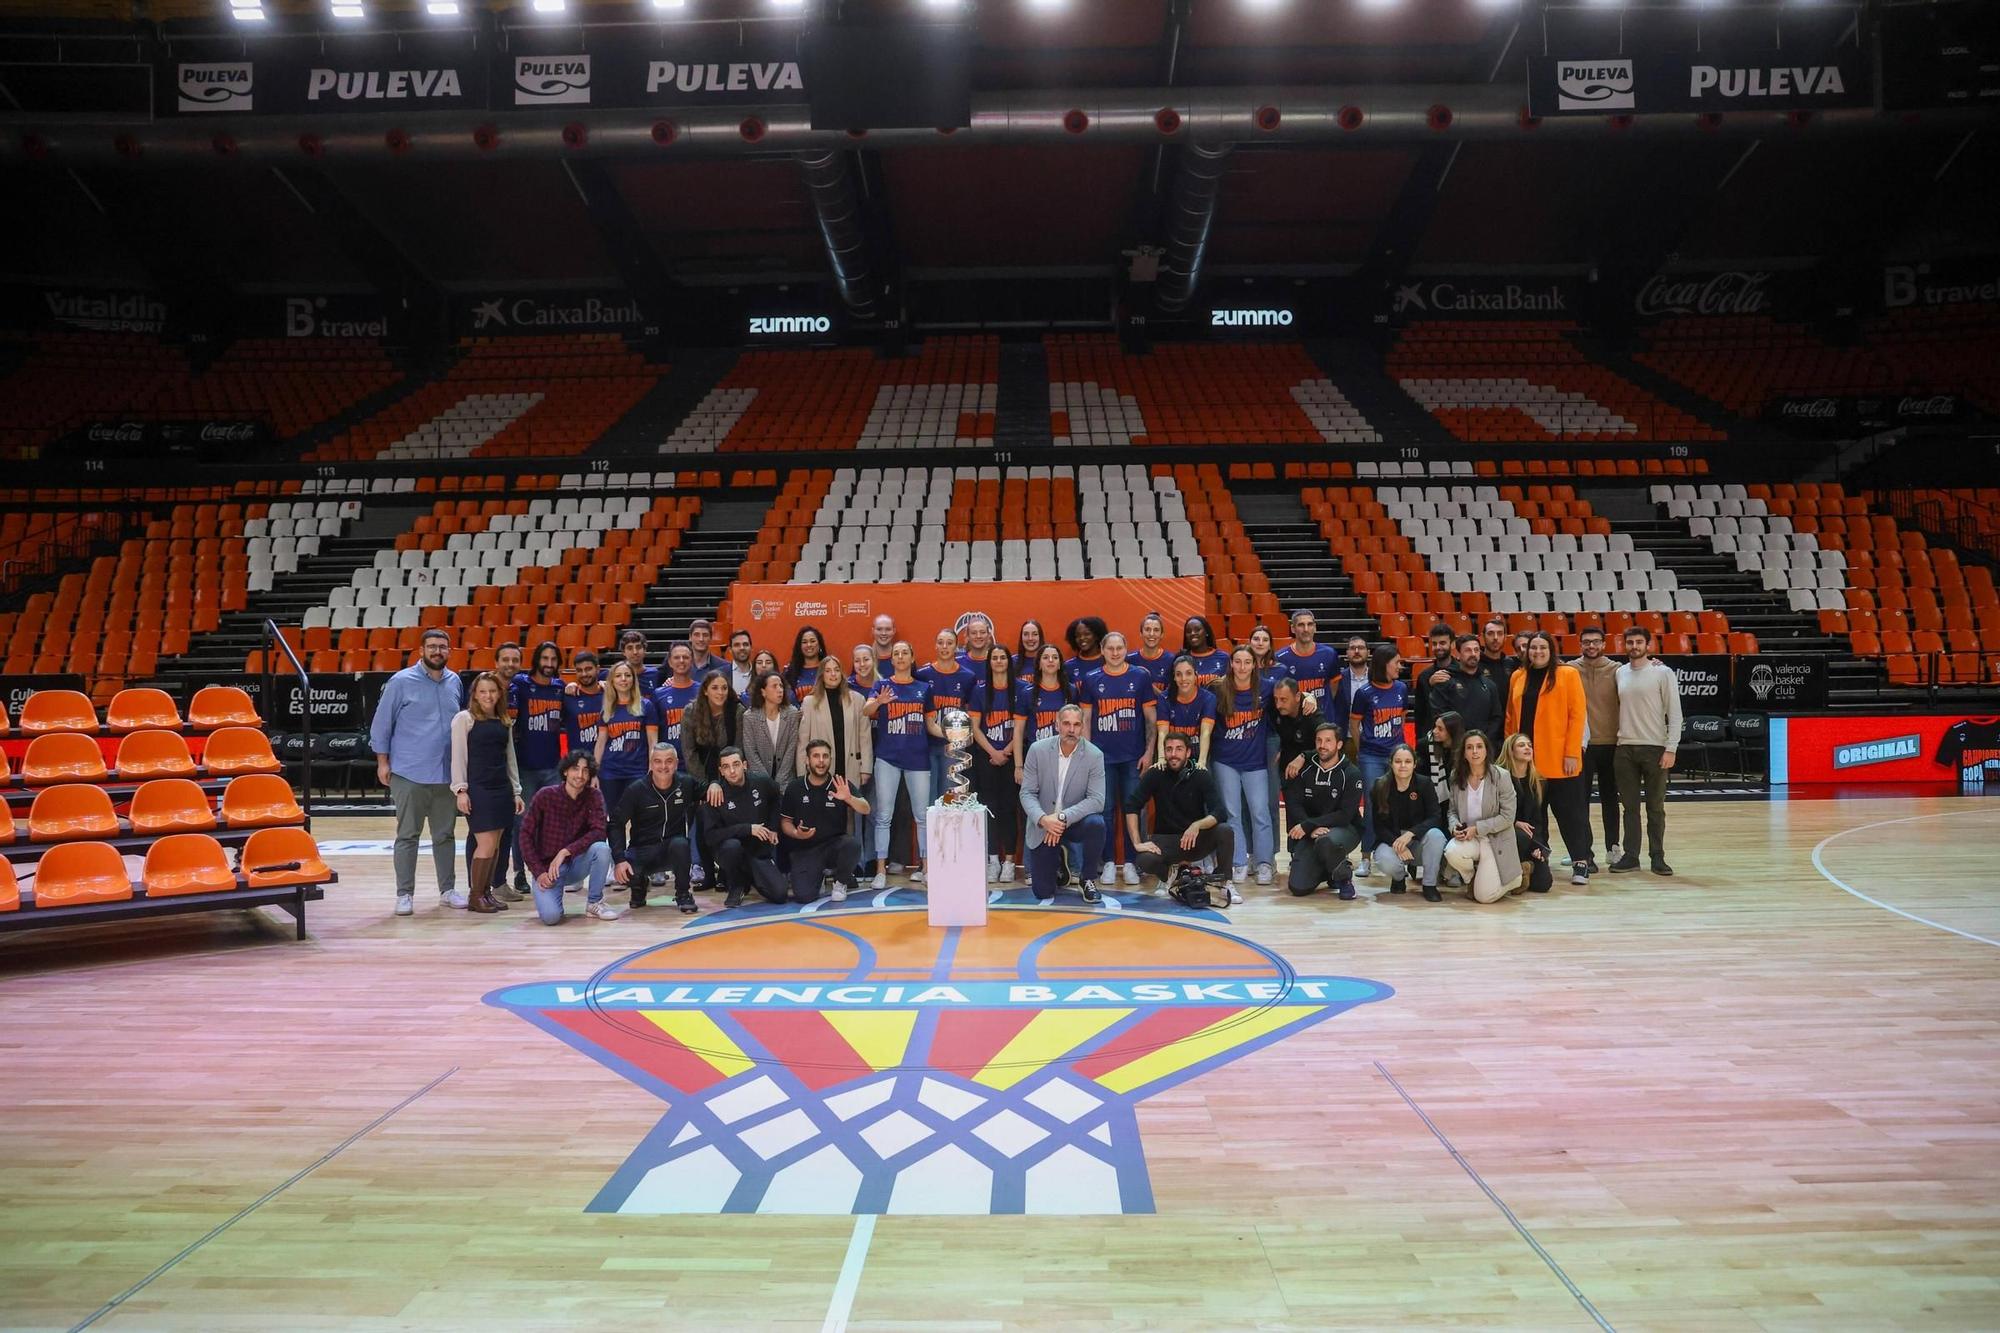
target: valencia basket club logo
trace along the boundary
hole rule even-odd
[[[485,997],[664,1099],[669,1110],[587,1208],[592,1212],[826,1214],[1117,1214],[1155,1211],[1135,1111],[1143,1100],[1392,991],[1368,979],[1299,975],[1271,951],[1190,919],[1155,914],[996,909],[985,928],[932,929],[922,909],[893,908],[767,919],[698,932],[636,953],[590,978],[512,986]]]

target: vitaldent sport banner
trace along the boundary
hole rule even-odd
[[[1741,52],[1659,53],[1632,56],[1615,54],[1529,57],[1527,68],[1530,114],[1548,116],[1771,110],[1814,110],[1872,106],[1873,72],[1868,52],[1854,45]]]
[[[1180,627],[1187,617],[1205,613],[1206,589],[1203,578],[1113,579],[979,583],[839,584],[811,585],[736,583],[731,588],[729,623],[732,629],[747,629],[759,645],[788,651],[797,630],[808,623],[823,631],[834,654],[845,660],[854,645],[871,641],[873,617],[886,612],[896,620],[899,635],[911,643],[920,662],[930,660],[932,641],[939,628],[961,628],[963,618],[978,612],[992,620],[998,641],[1012,645],[1018,625],[1031,618],[1041,622],[1047,639],[1058,642],[1069,620],[1086,614],[1099,616],[1136,646],[1139,624],[1148,611],[1157,611],[1167,623],[1167,647],[1178,648]]]
[[[1774,784],[1946,782],[1983,785],[2000,781],[2000,716],[1897,714],[1851,716],[1773,717],[1770,722],[1770,780]]]

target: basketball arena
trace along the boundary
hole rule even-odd
[[[9,0],[0,16],[0,910],[0,1328],[29,1330],[1990,1329],[2000,1326],[2000,904],[1984,849],[2000,836],[2000,311],[2000,5],[1941,0]]]

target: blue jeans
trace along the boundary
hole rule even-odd
[[[870,781],[853,785],[853,793],[869,803],[871,812],[868,816],[856,818],[854,831],[860,846],[860,865],[871,866],[877,858],[876,847],[874,805],[875,782],[871,772]]]
[[[1124,857],[1113,856],[1113,849],[1122,845],[1126,813],[1138,813],[1141,817],[1143,833],[1144,811],[1132,804],[1142,777],[1136,768],[1137,760],[1107,760],[1105,764],[1105,819],[1107,823],[1105,838],[1105,856],[1107,860],[1121,860],[1126,863],[1132,862],[1133,856],[1130,846],[1126,844]],[[1099,867],[1089,867],[1093,873]]]
[[[1236,841],[1234,866],[1240,868],[1246,866],[1252,858],[1260,865],[1273,863],[1273,828],[1269,806],[1269,772],[1262,769],[1246,771],[1224,764],[1216,764],[1214,771],[1231,824],[1237,828],[1249,830],[1249,838]]]
[[[551,887],[545,888],[538,882],[533,882],[533,896],[537,912],[543,924],[553,926],[561,923],[564,918],[564,890],[567,886],[588,879],[587,903],[594,904],[602,900],[605,886],[611,869],[611,855],[607,842],[599,841],[592,844],[582,856],[570,858],[564,862],[558,881]]]
[[[877,856],[881,857],[890,845],[898,791],[907,786],[916,827],[916,842],[919,859],[927,856],[926,812],[931,802],[930,771],[926,768],[901,769],[893,764],[881,761],[878,756],[874,773],[874,783],[878,798],[872,806]]]
[[[1106,833],[1105,819],[1101,814],[1092,814],[1069,825],[1065,832],[1062,847],[1069,851],[1071,874],[1078,880],[1095,878],[1102,864]],[[1029,845],[1026,857],[1031,888],[1037,898],[1051,898],[1057,892],[1058,848],[1046,844],[1044,830],[1030,822],[1024,833]]]
[[[1372,821],[1372,809],[1373,795],[1377,782],[1389,772],[1389,755],[1371,754],[1362,750],[1358,758],[1363,787],[1363,839],[1360,846],[1372,849],[1376,844]]]

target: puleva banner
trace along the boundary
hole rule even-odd
[[[1874,80],[1869,52],[1855,45],[1797,48],[1788,44],[1784,50],[1663,52],[1635,55],[1536,56],[1528,59],[1529,110],[1536,116],[1593,114],[1608,115],[1671,112],[1793,111],[1872,106]]]
[[[804,584],[735,583],[731,590],[729,623],[732,629],[748,629],[760,645],[788,646],[799,628],[809,624],[822,631],[833,654],[845,661],[854,645],[871,641],[873,617],[886,613],[896,620],[898,636],[911,642],[920,663],[931,659],[933,637],[942,628],[961,629],[965,617],[983,613],[994,624],[996,640],[1012,646],[1020,623],[1031,618],[1041,623],[1046,639],[1059,642],[1069,621],[1085,614],[1098,616],[1136,647],[1139,624],[1148,611],[1157,611],[1166,622],[1168,649],[1177,648],[1185,618],[1205,612],[1205,580],[1193,577],[1168,579],[1107,579],[992,583]]]

